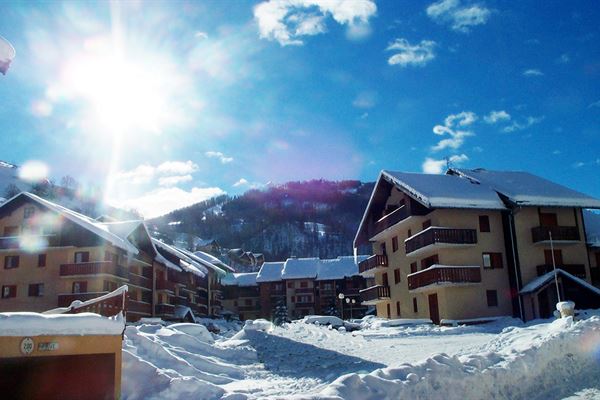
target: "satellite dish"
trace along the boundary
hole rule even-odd
[[[16,54],[14,47],[4,38],[0,35],[0,73],[5,75],[10,65]]]

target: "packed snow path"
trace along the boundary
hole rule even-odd
[[[165,328],[158,325],[128,326],[124,346],[123,399],[162,398],[243,399],[284,397],[341,399],[462,398],[468,393],[487,398],[587,398],[600,390],[596,382],[600,381],[600,318],[592,317],[581,322],[562,320],[517,327],[506,327],[517,322],[513,320],[499,321],[495,324],[467,327],[444,328],[428,325],[389,327],[374,326],[355,332],[339,332],[326,327],[295,323],[273,328],[266,323],[251,325],[236,333],[232,330],[215,338],[202,327],[185,324]]]

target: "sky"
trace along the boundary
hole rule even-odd
[[[111,204],[136,209],[149,218],[223,193],[236,194],[273,183],[320,178],[374,181],[381,169],[442,174],[448,162],[456,167],[528,171],[600,198],[600,3],[592,1],[491,1],[443,0],[439,1],[309,0],[227,1],[27,2],[2,2],[0,32],[17,50],[6,76],[0,76],[0,160],[22,165],[32,160],[44,162],[54,180],[70,174],[85,186],[97,185]]]

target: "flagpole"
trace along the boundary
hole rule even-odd
[[[555,259],[552,235],[550,231],[548,231],[550,242],[552,257],[552,261],[554,274],[554,278],[557,292],[558,300],[558,302],[561,302],[561,298],[559,288],[557,276]]]

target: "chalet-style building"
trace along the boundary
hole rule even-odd
[[[359,264],[360,274],[370,280],[370,287],[360,292],[364,304],[376,305],[378,316],[390,318],[431,318],[436,324],[443,320],[465,321],[511,315],[527,320],[551,316],[557,297],[554,281],[553,262],[556,266],[562,299],[574,300],[579,308],[600,307],[600,291],[591,285],[593,272],[588,253],[582,208],[600,208],[600,201],[544,179],[524,172],[451,169],[444,175],[435,175],[382,171],[379,177],[359,227],[354,243],[355,247],[371,242],[375,254]]]
[[[270,319],[276,306],[283,303],[287,308],[289,318],[294,319],[313,314],[329,314],[334,310],[345,317],[365,315],[366,306],[360,304],[359,291],[365,287],[365,280],[359,275],[357,261],[365,260],[367,256],[350,257],[322,260],[318,258],[290,258],[283,262],[265,262],[258,273],[233,274],[232,278],[224,283],[225,287],[226,309],[231,312],[240,316],[240,319],[250,319],[258,316]],[[341,301],[338,296],[342,292],[344,297],[355,301],[351,305]]]
[[[109,222],[100,222],[29,193],[21,193],[0,205],[0,260],[4,264],[0,271],[0,311],[31,311],[40,312],[58,307],[68,307],[75,300],[84,301],[104,295],[123,285],[128,285],[127,320],[136,320],[143,317],[161,317],[165,319],[193,319],[195,315],[201,316],[210,315],[210,303],[209,296],[211,275],[225,275],[225,271],[207,261],[185,251],[165,244],[151,237],[143,221]]]

